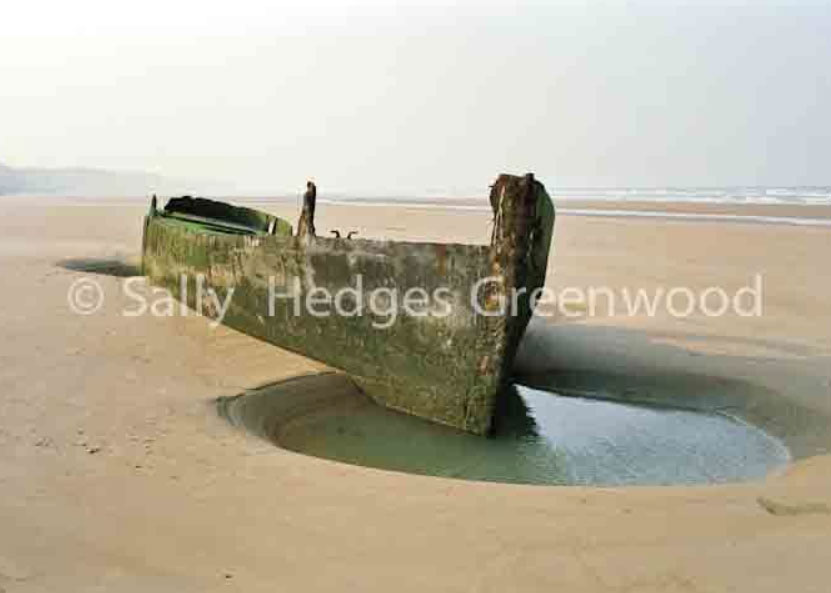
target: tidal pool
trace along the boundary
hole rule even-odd
[[[752,425],[724,415],[565,396],[516,385],[504,399],[492,438],[473,436],[378,406],[365,398],[348,398],[341,403],[315,407],[313,411],[285,422],[261,417],[277,410],[263,400],[237,415],[243,425],[256,424],[258,433],[289,450],[352,464],[412,473],[497,482],[563,485],[653,485],[718,483],[759,478],[790,461],[789,453],[782,443]],[[266,392],[237,397],[234,405],[245,404],[244,398],[280,398]],[[279,430],[263,430],[269,426],[280,426]]]

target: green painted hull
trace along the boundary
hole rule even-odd
[[[169,202],[164,212],[153,209],[146,219],[143,246],[143,270],[152,283],[166,288],[193,308],[210,316],[219,315],[218,305],[233,291],[222,322],[227,326],[347,372],[362,390],[382,405],[477,434],[488,433],[498,395],[508,381],[515,352],[531,314],[530,294],[544,283],[554,217],[553,206],[542,185],[530,177],[502,176],[494,184],[491,199],[495,214],[494,235],[490,246],[336,239],[293,235],[290,224],[269,215],[216,202]],[[441,307],[432,299],[413,316],[399,310],[393,322],[376,312],[392,310],[379,296],[373,309],[362,295],[404,295],[414,287],[443,296]],[[334,296],[343,289],[356,289],[360,292],[345,291],[341,303],[347,315],[339,315],[332,306],[327,317],[318,314],[327,307],[306,308],[309,292],[322,289]],[[500,312],[500,303],[510,303],[513,290],[518,291],[516,314]],[[486,314],[476,311],[470,295],[474,294]],[[216,292],[218,300],[204,298],[208,288]],[[476,291],[477,280],[493,278]],[[356,314],[363,298],[363,310]]]

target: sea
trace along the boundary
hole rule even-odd
[[[738,186],[734,187],[674,187],[652,188],[564,188],[554,191],[559,199],[611,201],[665,202],[686,203],[741,204],[823,205],[831,205],[831,186],[760,187],[756,186]]]
[[[553,197],[558,215],[594,217],[671,219],[792,225],[814,227],[831,227],[831,210],[816,207],[831,207],[831,186],[742,186],[708,187],[703,186],[587,188],[547,186]],[[344,204],[369,207],[393,206],[410,208],[464,210],[489,212],[491,208],[484,190],[452,188],[403,193],[355,192],[349,193],[326,190],[319,191],[317,204]],[[213,195],[209,192],[199,193],[214,198],[256,207],[277,203],[295,203],[299,210],[302,192],[266,192]],[[72,195],[51,197],[64,199],[76,206],[97,206],[148,199],[146,195],[116,197],[110,196]],[[743,212],[741,207],[747,205],[794,206],[787,212]],[[730,211],[703,211],[695,205],[712,205],[731,206]],[[2,197],[7,199],[45,197],[16,194]],[[638,204],[637,209],[625,207],[627,203]],[[674,204],[671,210],[663,208],[664,204]],[[654,210],[643,204],[655,204]],[[688,210],[683,209],[683,204],[690,205]],[[804,213],[800,213],[800,207],[806,207]]]
[[[558,215],[621,218],[625,217],[775,224],[821,227],[831,227],[831,208],[827,215],[817,216],[817,209],[803,216],[796,212],[790,212],[786,215],[743,213],[741,205],[831,206],[831,186],[802,186],[782,187],[737,186],[733,187],[593,188],[547,188],[554,198]],[[403,206],[415,208],[490,211],[490,205],[480,197],[472,198],[473,193],[431,191],[418,195],[376,195],[372,196],[334,195],[319,198],[318,203],[346,203],[357,206]],[[701,204],[735,206],[730,213],[696,211],[692,206]],[[662,209],[661,204],[690,204],[690,211],[675,208],[671,211]],[[625,208],[627,202],[640,204],[638,210]],[[655,209],[643,208],[644,203],[655,203]],[[603,203],[614,204],[614,208],[604,208]]]

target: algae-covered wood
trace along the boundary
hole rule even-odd
[[[268,214],[254,217],[251,233],[223,232],[210,223],[203,226],[182,219],[174,210],[149,213],[145,226],[143,267],[151,282],[163,286],[201,312],[216,316],[215,300],[203,298],[208,288],[215,290],[220,302],[230,302],[221,322],[240,331],[346,371],[367,394],[383,405],[480,435],[489,431],[497,395],[508,379],[515,350],[531,315],[531,293],[544,282],[554,211],[544,188],[530,176],[518,177],[502,175],[492,187],[491,201],[494,206],[494,231],[491,246],[336,239],[293,235],[287,222],[272,223]],[[511,302],[513,292],[519,290],[516,311],[502,311],[501,305]],[[328,310],[322,298],[310,308],[313,296],[330,295]],[[418,307],[403,307],[407,294]],[[199,209],[189,208],[189,216],[200,216]],[[238,226],[239,217],[227,219]]]

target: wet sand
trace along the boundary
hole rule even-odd
[[[716,203],[665,202],[630,200],[625,202],[615,201],[584,200],[570,199],[559,202],[563,209],[617,209],[640,212],[656,210],[671,213],[690,213],[712,215],[763,216],[782,218],[787,217],[825,219],[831,218],[831,206],[807,204],[766,204],[760,203],[740,204]]]
[[[756,482],[715,486],[610,488],[521,486],[424,477],[351,466],[285,451],[229,425],[216,414],[215,400],[267,383],[325,370],[323,366],[194,317],[123,317],[132,304],[119,287],[134,272],[144,203],[77,207],[57,200],[0,199],[0,268],[5,286],[0,297],[0,492],[0,588],[10,591],[100,590],[143,591],[541,590],[592,591],[826,591],[831,543],[831,455],[827,455],[831,409],[831,284],[826,261],[831,242],[828,229],[754,224],[558,217],[551,286],[744,286],[756,272],[765,277],[765,315],[761,318],[605,317],[549,320],[544,332],[531,332],[516,369],[526,379],[624,396],[675,397],[688,403],[735,409],[789,444],[797,460],[783,472]],[[361,230],[361,236],[485,242],[490,232],[486,212],[334,207],[320,208],[319,229]],[[100,312],[86,317],[70,313],[65,296],[71,283],[86,275],[99,281],[108,298]],[[271,209],[294,220],[294,205],[280,204]]]

